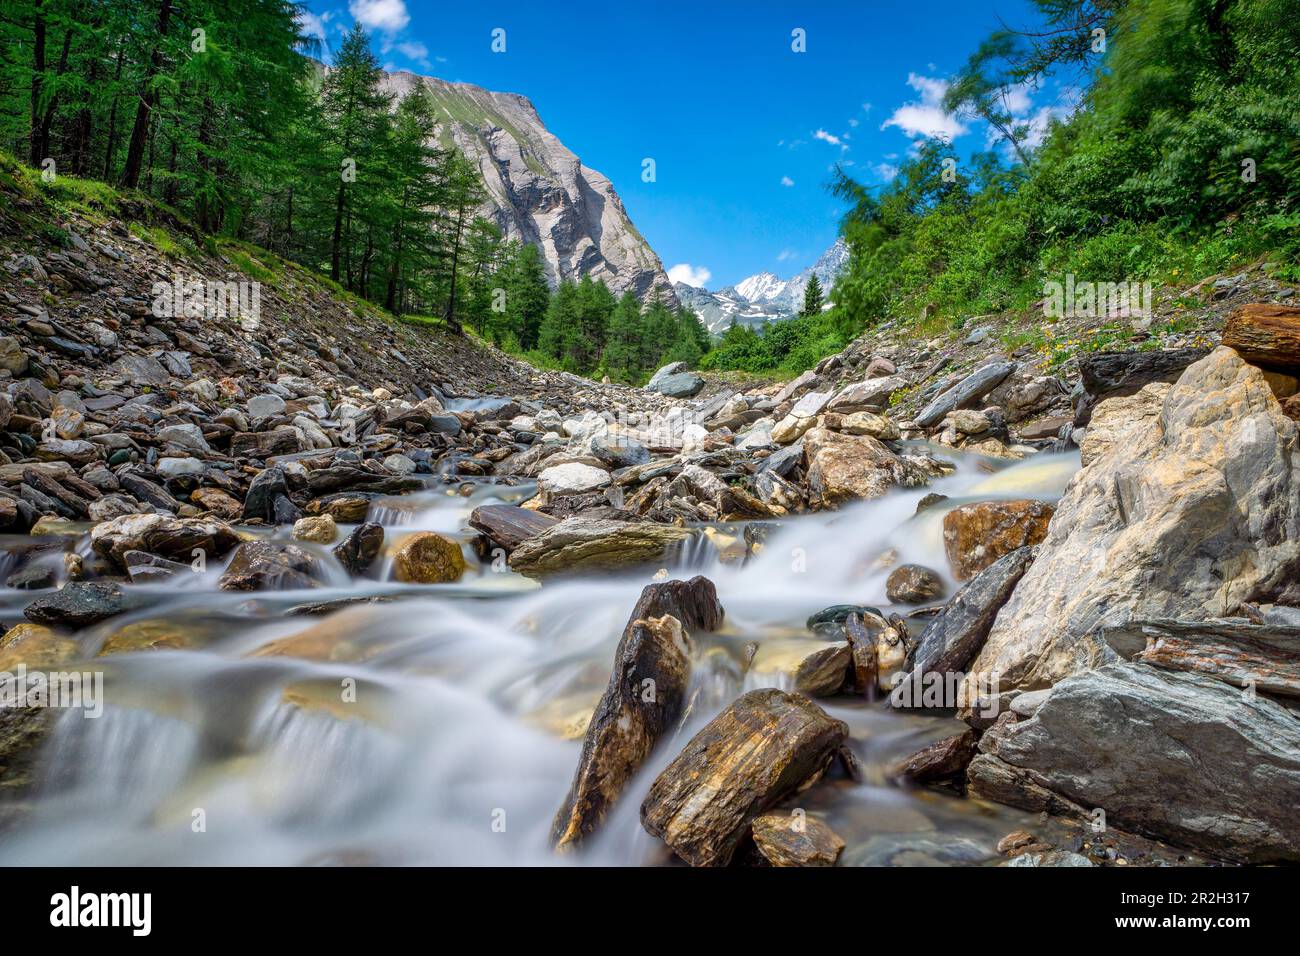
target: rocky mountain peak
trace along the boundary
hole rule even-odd
[[[541,251],[548,278],[553,283],[586,275],[605,282],[616,295],[630,289],[642,299],[656,290],[671,304],[677,299],[659,258],[634,225],[608,177],[587,166],[545,126],[534,104],[527,97],[403,71],[386,74],[383,84],[386,90],[400,97],[420,85],[430,94],[440,123],[438,138],[443,146],[455,145],[478,167],[489,197],[480,213],[496,223],[506,237],[533,244]]]

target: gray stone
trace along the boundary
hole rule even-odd
[[[826,405],[824,410],[844,414],[849,414],[859,411],[879,412],[888,407],[891,396],[898,390],[908,387],[909,381],[902,375],[891,375],[881,378],[874,378],[844,386]]]
[[[247,403],[248,412],[251,418],[255,420],[283,414],[286,408],[285,400],[277,395],[268,393],[251,397]]]
[[[929,673],[952,673],[961,671],[980,650],[999,613],[1034,560],[1033,549],[1025,547],[1007,554],[979,573],[967,583],[926,627],[919,640],[914,657],[912,677],[921,677]]]
[[[976,370],[930,402],[914,419],[919,427],[928,427],[937,424],[950,412],[977,400],[990,392],[1016,369],[1014,362],[993,362]]]
[[[705,382],[703,378],[694,372],[683,372],[676,374],[663,377],[652,389],[671,398],[687,398],[693,396],[703,389]]]
[[[968,767],[972,793],[1039,810],[1045,791],[1083,810],[1105,809],[1107,824],[1229,859],[1256,863],[1300,860],[1300,827],[1296,827],[1296,808],[1300,799],[1300,718],[1268,697],[1248,695],[1222,682],[1200,675],[1161,671],[1146,665],[1120,662],[1061,681],[1029,720],[997,723],[980,741],[981,754]]]

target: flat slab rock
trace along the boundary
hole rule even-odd
[[[1292,626],[1242,623],[1233,621],[1202,621],[1154,620],[1105,629],[1101,637],[1121,656],[1167,669],[1203,673],[1239,687],[1252,687],[1260,692],[1300,699],[1300,627]]]
[[[486,535],[497,545],[509,552],[527,538],[545,531],[558,521],[552,516],[513,505],[500,504],[478,506],[470,515],[469,524]]]
[[[980,752],[967,769],[972,794],[1036,810],[1105,809],[1108,824],[1231,860],[1256,863],[1300,860],[1300,831],[1296,814],[1300,799],[1300,716],[1262,695],[1251,696],[1221,681],[1204,675],[1163,671],[1140,663],[1116,662],[1059,682],[1029,721],[1001,721],[980,738]]]
[[[687,529],[648,522],[626,522],[597,518],[570,517],[537,535],[526,539],[515,548],[509,559],[511,568],[522,574],[535,577],[556,573],[629,567],[660,561],[675,547],[690,539],[694,533]]]
[[[643,828],[664,840],[681,859],[694,866],[728,865],[755,818],[821,777],[848,735],[847,724],[831,718],[810,699],[774,689],[752,691],[739,698],[696,734],[672,763],[657,777],[640,809]]]
[[[966,583],[962,588],[927,625],[921,635],[913,660],[913,676],[919,677],[929,673],[961,672],[982,647],[1000,611],[1010,598],[1016,586],[1033,562],[1035,550],[1025,547],[1003,556]]]

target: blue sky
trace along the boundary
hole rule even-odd
[[[574,6],[499,0],[495,3],[435,3],[416,0],[310,0],[306,25],[333,46],[356,19],[366,26],[384,65],[530,97],[549,129],[586,164],[610,177],[638,228],[676,277],[716,289],[763,270],[788,277],[813,262],[835,239],[842,205],[825,191],[832,164],[843,161],[852,175],[871,185],[885,184],[920,133],[948,131],[962,156],[987,148],[987,131],[980,122],[944,114],[938,104],[944,82],[1000,20],[1016,26],[1032,23],[1027,0],[859,0],[855,2],[622,2]],[[1023,90],[1016,105],[1025,118],[1041,120],[1066,108],[1060,89]],[[492,30],[505,29],[506,52],[492,52]],[[656,181],[641,180],[645,158],[655,159]],[[807,52],[793,52],[793,30],[803,29]]]

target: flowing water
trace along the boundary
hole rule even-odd
[[[1015,465],[940,451],[958,470],[930,486],[782,522],[743,566],[725,561],[739,527],[714,529],[676,559],[673,576],[706,573],[715,583],[727,617],[720,633],[695,635],[691,713],[672,737],[663,740],[582,854],[557,858],[547,850],[547,829],[567,790],[579,756],[581,727],[607,681],[616,645],[631,608],[655,570],[537,584],[465,553],[472,568],[457,585],[418,586],[349,579],[322,547],[318,553],[332,568],[328,586],[308,591],[249,594],[217,591],[218,567],[162,585],[129,588],[150,603],[78,635],[88,657],[107,641],[126,649],[85,665],[104,671],[106,706],[98,719],[62,712],[42,755],[39,787],[17,825],[0,835],[0,864],[661,864],[670,854],[638,825],[638,808],[652,780],[702,725],[745,689],[790,684],[779,666],[792,650],[816,641],[803,626],[808,615],[831,604],[865,603],[887,611],[882,554],[944,570],[940,525],[944,509],[974,498],[1058,497],[1078,465],[1077,455],[1039,455]],[[963,727],[949,716],[890,711],[881,703],[845,697],[819,702],[848,726],[864,779],[826,781],[797,798],[846,839],[842,864],[985,863],[996,858],[995,841],[1026,821],[1023,814],[934,791],[898,789],[884,779],[887,764]],[[469,540],[464,520],[476,505],[526,498],[531,489],[481,485],[439,489],[375,504],[369,518],[385,525],[390,537],[425,528]],[[378,596],[324,616],[287,616],[286,609],[303,603]],[[33,592],[1,591],[2,615],[12,625]],[[951,500],[914,517],[917,500],[935,490]],[[743,664],[750,641],[761,649],[748,673]]]

